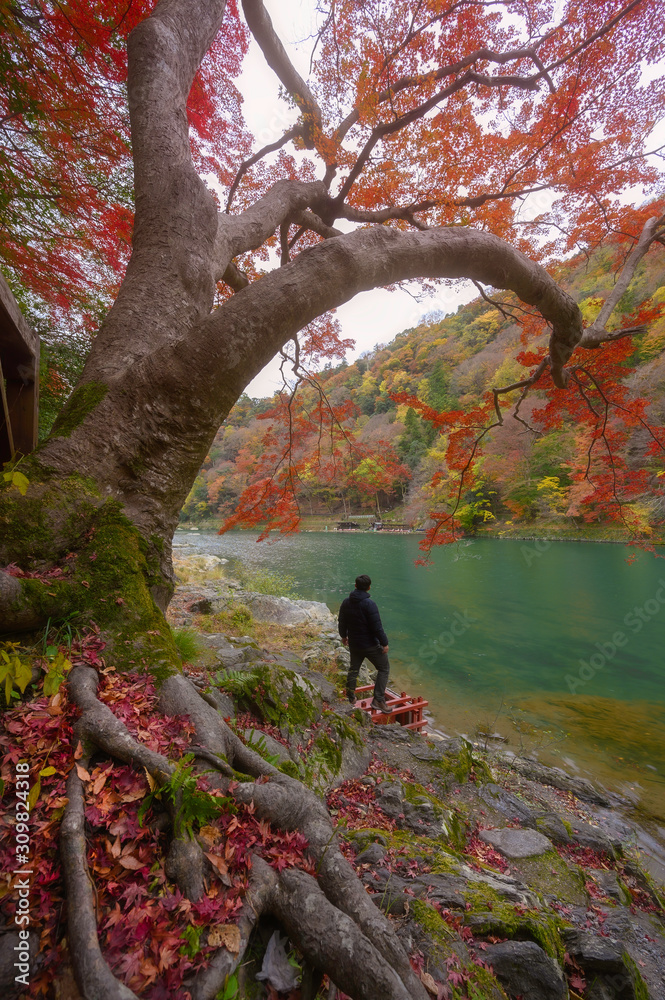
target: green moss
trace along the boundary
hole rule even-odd
[[[507,1000],[507,995],[498,982],[492,972],[488,969],[474,965],[467,968],[467,973],[469,977],[466,983],[466,995],[469,1000]]]
[[[432,869],[433,873],[438,874],[457,874],[460,869],[461,859],[453,853],[443,850],[438,846],[435,860]]]
[[[556,851],[552,850],[540,856],[511,860],[511,872],[539,894],[547,896],[552,896],[569,905],[586,905],[588,897],[585,887],[585,878],[578,866],[568,864]]]
[[[624,952],[622,958],[631,978],[635,1000],[650,1000],[650,994],[647,986],[643,979],[639,970],[635,962],[627,952]]]
[[[454,784],[465,784],[472,775],[474,780],[487,781],[493,781],[494,777],[490,769],[482,757],[474,753],[472,745],[466,740],[462,740],[460,748],[455,752],[447,753],[438,761],[433,762],[434,766],[440,773],[444,779],[444,784],[446,788]]]
[[[484,904],[481,897],[486,893],[479,893],[476,897],[465,917],[472,926],[475,934],[496,936],[519,940],[529,940],[538,944],[550,957],[563,964],[565,950],[561,935],[564,923],[557,917],[544,910],[517,910],[499,896],[487,901],[491,903],[491,910]],[[465,890],[464,897],[469,903],[469,895]]]
[[[301,779],[301,773],[296,763],[291,760],[285,760],[278,765],[278,770],[291,777],[297,779]]]
[[[339,741],[342,742],[346,740],[350,741],[356,748],[360,749],[364,747],[366,742],[362,734],[361,727],[356,723],[362,723],[362,717],[356,720],[355,713],[350,716],[348,720],[343,718],[336,713],[326,710],[323,714],[323,718]]]
[[[446,957],[459,954],[453,945],[458,941],[457,935],[434,907],[422,900],[413,898],[409,903],[410,912],[413,918],[431,940],[434,949],[426,948],[427,953],[435,950],[438,963],[442,964]],[[490,970],[474,964],[469,964],[463,968],[465,991],[460,991],[457,987],[453,987],[453,998],[464,997],[473,1000],[506,1000],[506,995]]]
[[[409,901],[409,910],[414,919],[423,930],[427,933],[434,943],[449,950],[448,945],[456,939],[456,934],[433,906],[423,900],[415,898]]]
[[[78,386],[69,398],[55,421],[52,432],[52,436],[68,437],[103,400],[108,392],[108,386],[102,383],[93,381]]]

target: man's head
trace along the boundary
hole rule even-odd
[[[356,589],[363,591],[369,591],[371,584],[371,580],[369,576],[363,574],[356,577],[355,581],[355,585]]]

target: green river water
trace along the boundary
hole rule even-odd
[[[213,533],[177,531],[175,542],[181,553],[203,552],[292,575],[300,596],[325,602],[335,613],[358,573],[368,573],[390,643],[391,687],[427,698],[434,723],[447,733],[463,733],[475,739],[478,732],[503,733],[513,751],[536,753],[540,758],[594,778],[619,791],[660,820],[665,820],[665,673],[662,648],[665,619],[665,561],[643,552],[629,565],[630,550],[620,545],[484,539],[436,549],[430,568],[417,567],[419,536],[370,533],[304,533],[257,545],[256,535],[234,532],[221,537]]]

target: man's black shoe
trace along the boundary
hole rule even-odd
[[[347,689],[346,693],[348,701],[352,705],[356,705],[356,696],[354,691]]]
[[[372,701],[371,706],[371,710],[378,710],[384,713],[388,713],[391,711],[383,698],[378,698],[375,696]]]

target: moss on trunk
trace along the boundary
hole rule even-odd
[[[58,477],[33,458],[25,465],[29,486],[26,496],[6,486],[0,493],[0,524],[2,531],[0,558],[5,565],[14,564],[30,575],[21,579],[20,607],[33,609],[41,620],[55,626],[66,621],[75,629],[97,625],[107,643],[107,654],[117,668],[146,669],[161,678],[180,668],[172,634],[163,614],[173,590],[164,541],[156,536],[147,539],[132,523],[117,500],[103,498],[92,481],[79,476]]]

